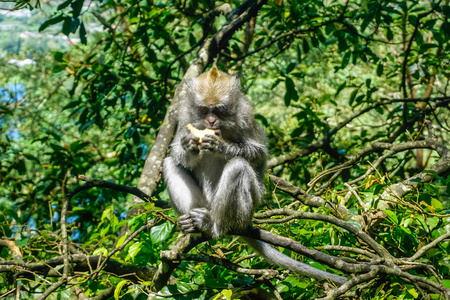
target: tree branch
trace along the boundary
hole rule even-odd
[[[111,258],[107,259],[102,256],[93,256],[81,254],[76,254],[74,255],[69,255],[69,261],[73,268],[73,271],[84,272],[92,271],[92,266],[96,266],[106,259],[106,263],[103,271],[104,271],[116,277],[124,278],[136,283],[140,280],[147,281],[151,281],[156,271],[155,269],[147,266],[131,265],[123,264]],[[18,266],[28,271],[51,277],[61,277],[61,273],[58,271],[64,263],[64,256],[56,256],[44,262],[36,263],[32,263],[13,261],[0,261],[0,272],[13,272],[15,267]],[[18,276],[25,274],[25,271],[19,271]]]
[[[278,276],[278,271],[269,269],[260,270],[254,269],[247,269],[240,266],[226,259],[210,256],[193,254],[177,253],[173,251],[161,251],[161,258],[173,262],[175,261],[186,260],[209,263],[215,264],[226,268],[233,271],[244,274],[255,276],[261,276],[261,280],[270,280]]]
[[[385,259],[393,259],[392,255],[382,246],[366,233],[356,227],[345,221],[334,217],[317,213],[298,211],[293,210],[284,208],[285,209],[276,209],[268,211],[261,213],[255,214],[255,218],[269,218],[273,216],[282,215],[289,216],[296,219],[303,219],[318,220],[333,224],[339,227],[347,230],[352,233],[363,241],[373,249],[380,256]],[[258,220],[255,220],[255,223],[258,223]]]

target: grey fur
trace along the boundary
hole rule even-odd
[[[250,224],[255,209],[261,199],[264,189],[264,179],[268,151],[265,145],[265,138],[262,130],[255,120],[251,105],[241,92],[239,79],[214,69],[186,82],[185,89],[186,98],[178,112],[178,129],[171,147],[171,154],[164,161],[164,175],[173,208],[180,214],[178,223],[183,231],[188,233],[201,232],[214,238],[218,238],[226,234],[230,229],[243,230]],[[245,238],[248,244],[271,263],[317,279],[327,278],[339,284],[345,282],[346,278],[330,274],[313,268],[290,258],[265,243],[251,239]],[[189,123],[199,129],[204,129],[210,125],[216,130],[216,134],[206,136],[201,144],[186,128]],[[212,114],[212,109],[221,108],[224,116]],[[208,117],[201,112],[209,109]]]

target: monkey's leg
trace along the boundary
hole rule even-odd
[[[204,197],[197,183],[190,173],[175,163],[172,157],[167,157],[164,161],[163,165],[165,180],[170,197],[172,206],[177,213],[181,215],[178,220],[178,222],[182,230],[190,233],[199,231],[196,226],[192,222],[189,213],[190,210],[197,207],[205,207],[205,202]]]
[[[199,230],[208,234],[216,238],[222,236],[228,232],[230,228],[237,229],[245,229],[251,221],[253,213],[254,207],[261,198],[262,189],[259,187],[257,177],[254,171],[250,165],[245,159],[239,158],[232,158],[226,165],[218,184],[215,195],[210,206],[210,210],[203,208],[192,209],[189,214],[192,221]]]

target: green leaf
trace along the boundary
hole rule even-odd
[[[384,111],[382,107],[378,106],[376,108],[375,106],[375,111],[381,115],[383,115]]]
[[[104,247],[99,247],[101,248],[96,248],[98,249],[94,250],[93,255],[98,255],[107,256],[108,254],[108,250]],[[97,242],[99,241],[94,241]]]
[[[65,8],[70,5],[70,3],[73,1],[71,0],[67,0],[62,3],[58,5],[57,10],[61,10]]]
[[[185,282],[180,281],[179,280],[176,284],[178,291],[182,293],[188,293],[186,292],[192,291],[192,289],[191,285]]]
[[[162,242],[166,240],[170,237],[171,233],[175,226],[175,225],[168,221],[165,222],[159,225],[152,227],[150,231],[150,236],[152,243],[157,244]]]
[[[85,0],[76,0],[71,4],[73,17],[76,18],[80,15],[81,11],[84,1]]]
[[[304,46],[302,46],[304,54],[307,54],[308,53],[310,49],[309,44],[306,38],[305,37],[302,41],[302,45]]]
[[[130,126],[127,130],[124,136],[125,139],[127,139],[131,138],[134,134],[136,132],[137,128],[134,124],[133,126]]]
[[[64,54],[63,52],[57,51],[54,54],[54,60],[58,62],[63,62]]]
[[[437,212],[438,211],[441,211],[443,208],[442,204],[438,199],[434,198],[432,198],[431,201],[431,206],[435,208]]]
[[[296,48],[297,60],[300,64],[302,61],[302,52],[300,47],[297,43]]]
[[[69,102],[66,106],[63,107],[63,110],[66,110],[67,109],[76,107],[81,104],[81,101],[77,100]]]
[[[71,20],[70,31],[71,33],[75,33],[78,28],[80,24],[80,20],[77,18],[72,18]]]
[[[386,185],[387,184],[377,184],[374,189],[373,194],[376,195],[380,194],[380,193]]]
[[[409,228],[401,226],[400,227],[405,233],[409,235],[413,233],[412,232]]]
[[[390,27],[387,27],[386,32],[386,37],[389,41],[393,40],[393,33]]]
[[[126,232],[126,234],[120,237],[116,244],[116,248],[121,246],[127,237],[128,235]]]
[[[359,89],[355,89],[351,94],[349,100],[349,106],[353,106],[352,105],[357,94]]]
[[[217,295],[217,296],[212,299],[217,300],[223,300],[221,299],[231,300],[232,298],[232,290],[226,289],[225,289],[221,291],[222,292]]]
[[[325,28],[325,32],[328,36],[329,35],[334,31],[335,31],[335,26],[331,23],[329,24],[327,24]]]
[[[379,78],[383,73],[383,64],[380,60],[380,62],[377,67],[376,73]]]
[[[55,74],[66,70],[67,64],[60,64],[53,66],[52,71],[52,73],[54,73]]]
[[[390,210],[385,209],[387,210],[384,210],[384,211],[387,215],[390,220],[395,224],[398,225],[399,223],[399,221],[396,214],[392,211]]]
[[[65,18],[62,14],[60,15],[59,15],[46,21],[40,26],[38,31],[40,32],[42,31],[51,25],[57,24],[65,19]]]
[[[80,133],[84,131],[87,128],[95,123],[95,119],[93,119],[89,121],[81,125],[80,125],[78,129]],[[84,112],[88,113],[88,110],[87,109],[82,112]],[[82,120],[80,115],[80,121]],[[84,122],[86,121],[85,119]]]
[[[418,298],[419,297],[419,293],[413,288],[407,290],[409,294],[413,296],[414,298]]]
[[[119,282],[116,287],[114,293],[114,298],[115,300],[119,300],[120,296],[120,293],[122,289],[128,282],[127,280],[123,280]]]
[[[288,74],[294,70],[297,65],[297,63],[295,62],[291,62],[288,66],[286,70],[286,74]]]
[[[27,244],[29,240],[28,238],[26,238],[19,240],[15,241],[15,243],[18,247],[22,247],[26,245]]]
[[[417,16],[415,15],[408,15],[408,19],[407,17],[409,23],[412,25],[415,25],[417,20]]]
[[[262,124],[266,127],[269,127],[269,123],[268,121],[263,115],[259,114],[255,114],[255,118],[256,120],[260,120]]]
[[[342,69],[346,67],[347,66],[351,56],[351,52],[349,51],[347,51],[344,55],[342,59],[341,66]]]
[[[62,33],[68,36],[69,35],[71,31],[72,19],[71,17],[65,17],[64,20],[62,27]]]
[[[423,36],[422,35],[420,31],[417,31],[416,37],[415,39],[416,43],[420,46],[423,44],[424,44]]]
[[[101,217],[101,221],[106,221],[111,220],[111,215],[113,215],[114,210],[113,206],[109,206],[104,209]]]
[[[140,251],[142,246],[142,242],[137,242],[133,244],[128,248],[127,258],[128,257],[130,257],[132,260]]]
[[[291,100],[298,100],[299,98],[293,81],[290,77],[286,77],[285,80],[286,89],[285,100],[285,104],[286,106],[290,106]]]
[[[274,89],[279,83],[283,81],[281,78],[277,78],[273,84],[272,83],[271,89]]]
[[[324,36],[321,28],[318,28],[318,30],[316,32],[318,40],[323,44],[325,44],[326,40]]]
[[[193,47],[196,43],[197,42],[194,35],[191,33],[189,34],[189,38],[188,40],[191,47]]]
[[[310,37],[311,41],[311,45],[312,43],[313,47],[317,47],[315,48],[319,47],[319,43],[318,40],[315,35],[311,35]]]
[[[427,220],[427,222],[429,226],[431,231],[434,229],[435,229],[439,222],[439,218],[437,217],[428,217]]]
[[[337,89],[336,94],[335,92],[335,97],[339,95],[339,94],[346,86],[346,81],[344,81]]]
[[[446,288],[450,288],[450,280],[442,280],[442,285]]]
[[[77,141],[76,141],[70,144],[71,153],[72,152],[76,153],[85,148],[90,144],[89,142]]]
[[[358,95],[360,96],[356,97],[355,102],[356,102],[356,106],[362,103],[362,101],[365,97],[365,95]]]
[[[338,47],[340,52],[343,52],[347,50],[348,48],[346,40],[343,35],[344,34],[340,34],[339,36],[338,34]]]
[[[23,156],[29,160],[32,160],[39,164],[40,164],[40,160],[35,156],[29,154],[23,153]]]
[[[79,33],[80,39],[80,41],[81,43],[86,45],[87,44],[86,33],[85,27],[83,22],[81,22],[80,27]]]
[[[366,14],[366,15],[362,23],[360,28],[361,32],[364,32],[367,27],[373,19],[375,15],[374,11],[373,13]]]

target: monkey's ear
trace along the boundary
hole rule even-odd
[[[219,71],[216,65],[216,64],[215,62],[209,72],[209,80],[211,81],[215,81],[219,76]]]
[[[240,91],[242,88],[241,84],[241,80],[240,78],[245,74],[240,73],[235,75],[234,76],[234,77],[236,85]]]

